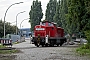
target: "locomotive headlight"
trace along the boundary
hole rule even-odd
[[[45,28],[36,28],[36,30],[45,30]]]

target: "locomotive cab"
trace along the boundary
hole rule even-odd
[[[35,45],[39,47],[40,45],[45,46],[52,46],[56,45],[59,46],[60,45],[61,47],[63,43],[67,41],[66,40],[64,36],[64,29],[61,28],[56,26],[56,24],[52,22],[46,21],[42,22],[40,22],[40,25],[36,25],[34,29],[34,34],[33,41]]]

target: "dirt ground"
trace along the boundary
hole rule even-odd
[[[0,54],[0,60],[90,60],[90,58],[87,56],[81,56],[76,53],[75,50],[77,47],[71,46],[63,46],[61,47],[31,47],[23,48],[19,48],[22,52],[14,54],[9,54],[3,55],[5,54]]]
[[[17,48],[18,49],[22,52],[18,53],[12,54],[0,54],[0,60],[90,60],[90,57],[86,56],[81,56],[76,53],[75,50],[78,46],[76,45],[63,45],[62,47],[58,46],[60,47],[35,47],[32,43],[31,45],[29,40],[25,40],[27,41],[19,44],[17,44],[13,45],[13,48]]]
[[[16,55],[8,54],[0,54],[0,60],[16,60],[15,57],[16,59]]]

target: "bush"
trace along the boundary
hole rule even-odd
[[[90,30],[86,30],[88,31],[85,31],[86,40],[89,42],[85,45],[82,45],[82,46],[76,49],[76,52],[80,54],[81,55],[85,55],[89,54],[90,56]]]
[[[76,49],[76,52],[80,54],[81,55],[88,55],[89,54],[90,56],[90,47],[87,43],[86,45],[84,45]]]
[[[86,45],[83,45],[79,48],[84,49],[90,49],[90,45],[88,44],[84,44]]]
[[[0,44],[0,48],[5,48],[5,46],[1,45]]]
[[[88,44],[90,44],[90,30],[86,30],[88,31],[85,31],[86,40],[88,41]]]

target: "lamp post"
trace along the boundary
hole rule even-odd
[[[16,36],[17,34],[17,18],[20,13],[24,13],[25,11],[21,12],[19,12],[16,16]]]
[[[22,20],[20,24],[20,30],[21,28],[21,25],[24,20],[28,20],[29,18]],[[22,31],[21,29],[20,31],[20,35],[22,36]],[[21,39],[20,40],[21,42]]]
[[[22,20],[20,24],[20,28],[21,30],[21,25],[24,20],[28,20],[29,18]]]
[[[12,5],[13,7],[13,5],[22,3],[24,2],[18,2],[20,3],[15,3],[10,5],[7,9],[4,16],[4,39],[5,37],[5,19],[7,12]]]
[[[20,24],[20,29],[21,29],[21,25],[24,20],[28,20],[29,18],[22,20]],[[21,35],[21,30],[20,32]]]

